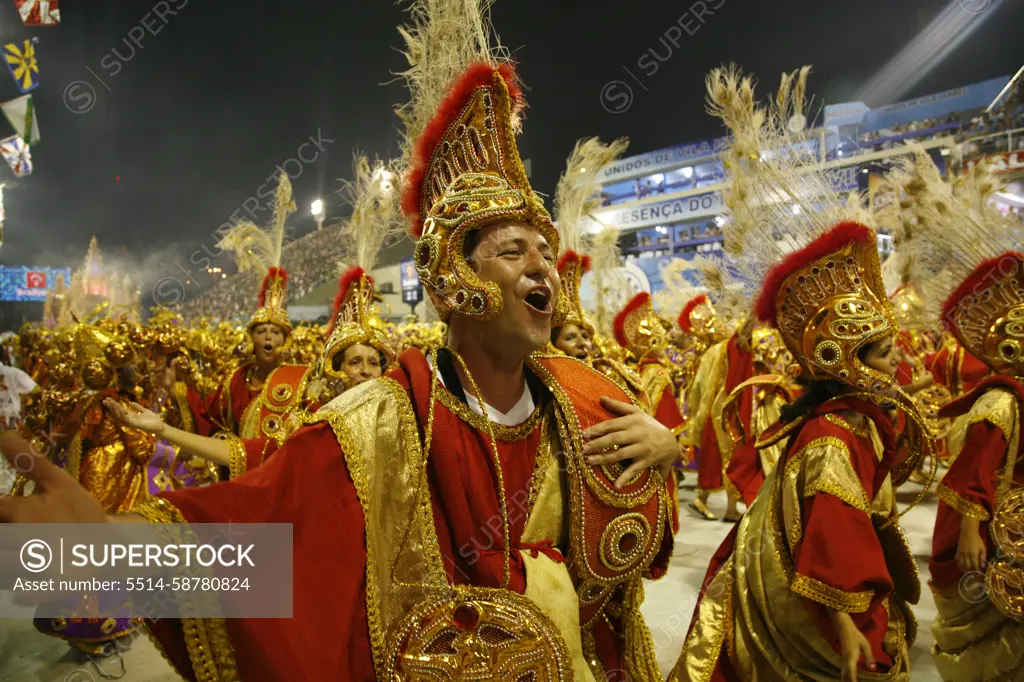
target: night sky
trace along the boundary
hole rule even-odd
[[[299,211],[289,221],[296,235],[314,227],[308,204],[320,194],[327,204],[328,224],[344,212],[335,193],[356,149],[385,158],[398,153],[394,105],[405,100],[405,89],[389,75],[404,66],[396,26],[404,19],[400,8],[384,0],[314,0],[225,2],[209,0],[64,0],[60,27],[29,29],[21,25],[10,0],[0,0],[0,35],[4,42],[36,36],[42,86],[34,93],[42,140],[33,150],[35,173],[18,181],[4,168],[6,219],[0,263],[26,265],[78,265],[92,233],[106,252],[138,267],[152,280],[177,272],[173,261],[216,239],[210,235],[257,192],[276,167],[301,153],[309,161],[293,181]],[[566,156],[579,136],[630,136],[632,154],[721,134],[718,124],[704,113],[703,77],[710,68],[732,60],[762,77],[766,96],[782,71],[813,63],[810,91],[821,101],[842,102],[950,3],[945,0],[877,0],[856,2],[705,0],[716,11],[691,35],[683,33],[669,58],[648,76],[636,62],[651,47],[666,55],[660,39],[690,6],[690,2],[570,2],[566,0],[498,0],[492,17],[503,42],[517,57],[530,106],[520,152],[532,161],[533,184],[539,192],[552,193]],[[1014,73],[1024,57],[1020,39],[1024,1],[960,0],[970,6],[989,6],[987,21],[902,99]],[[611,114],[601,105],[601,89],[611,80],[630,82],[635,96],[625,113]],[[11,78],[0,76],[0,94],[6,101],[19,95]],[[254,216],[261,225],[270,217],[266,210]],[[126,35],[142,36],[140,49]]]

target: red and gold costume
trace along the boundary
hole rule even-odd
[[[991,373],[991,369],[981,360],[975,356],[955,340],[951,340],[929,358],[928,367],[935,379],[936,383],[947,388],[954,397],[958,397],[970,392],[986,377]]]
[[[784,448],[781,443],[771,447],[758,448],[757,443],[763,433],[780,418],[782,405],[791,402],[794,394],[786,378],[777,374],[759,374],[751,379],[737,386],[726,398],[726,403],[722,410],[723,434],[733,445],[732,455],[728,459],[724,480],[731,491],[736,491],[747,507],[753,504],[763,485],[767,475],[773,470]],[[748,399],[752,402],[750,422],[741,422],[740,400]]]
[[[290,414],[306,407],[306,391],[310,378],[307,365],[280,364],[270,372],[261,386],[253,386],[253,376],[257,367],[253,359],[237,367],[204,401],[194,389],[188,391],[188,402],[191,407],[197,435],[226,438],[231,449],[231,463],[227,471],[221,470],[221,478],[233,478],[266,461],[289,435],[287,421]],[[293,328],[285,307],[288,277],[285,271],[275,266],[268,269],[258,296],[258,308],[246,325],[249,335],[258,325],[273,324],[281,328],[287,339]]]
[[[722,410],[734,389],[755,376],[753,354],[749,345],[742,342],[736,332],[729,339],[711,346],[703,355],[697,373],[688,388],[685,400],[689,421],[683,440],[683,445],[697,449],[698,475],[698,487],[703,491],[713,492],[726,488],[725,471],[735,446],[733,440],[725,433]],[[741,424],[750,425],[753,414],[753,387],[743,396],[736,399]],[[738,498],[741,494],[730,486],[729,494]]]
[[[907,461],[898,456],[895,430],[886,411],[866,398],[847,397],[825,401],[805,417],[769,428],[757,445],[762,448],[789,439],[783,456],[764,484],[768,487],[713,558],[694,622],[672,679],[682,680],[745,680],[771,673],[780,678],[839,679],[843,665],[838,638],[827,609],[846,611],[868,640],[881,672],[889,679],[909,679],[907,652],[916,630],[906,602],[916,602],[920,590],[914,562],[896,521],[892,479],[907,474]],[[842,223],[783,260],[769,275],[757,304],[758,317],[778,328],[784,342],[808,374],[816,378],[833,377],[857,387],[886,381],[888,377],[860,363],[857,352],[866,344],[897,332],[896,321],[882,286],[874,231],[859,224]],[[850,420],[852,413],[865,417],[865,427],[855,427]],[[856,321],[856,332],[836,334]]]
[[[670,429],[679,440],[686,424],[674,391],[673,368],[663,354],[668,342],[666,331],[654,312],[649,294],[641,291],[614,318],[613,327],[616,340],[620,346],[630,351],[638,360],[637,368],[649,406],[649,413],[660,423]],[[672,528],[675,533],[680,528],[677,492],[676,473],[674,470],[666,481],[666,487],[672,503]]]
[[[612,485],[621,467],[588,467],[582,455],[582,429],[611,417],[598,403],[602,395],[629,402],[631,398],[599,373],[568,357],[533,355],[526,363],[527,384],[536,410],[518,426],[502,427],[470,409],[449,349],[426,356],[410,348],[386,377],[354,387],[302,421],[306,422],[265,465],[236,480],[201,489],[171,493],[136,510],[151,521],[204,520],[286,521],[295,524],[295,617],[290,620],[161,620],[151,626],[174,665],[187,678],[399,680],[594,680],[615,669],[643,682],[660,679],[650,637],[639,611],[643,576],[662,573],[671,549],[663,480],[649,470],[618,492]],[[515,73],[509,64],[484,56],[454,77],[436,112],[403,111],[415,152],[404,201],[417,240],[415,260],[420,276],[443,320],[457,314],[484,320],[502,307],[500,289],[476,276],[466,263],[462,242],[472,230],[505,219],[530,222],[557,248],[558,238],[542,204],[529,187],[514,141],[512,120],[523,104]],[[415,26],[404,30],[414,68],[406,77],[422,87],[421,60],[436,58],[440,27],[481,18],[477,4],[419,7]],[[442,67],[453,68],[446,52]]]
[[[1024,353],[1024,254],[1016,251],[1021,227],[1018,217],[1004,214],[989,201],[999,186],[982,164],[967,171],[953,183],[945,181],[927,152],[917,150],[905,170],[909,180],[904,186],[919,220],[911,243],[920,259],[942,275],[922,282],[921,299],[943,306],[934,313],[956,342],[945,346],[933,368],[937,380],[948,382],[955,399],[939,413],[955,420],[947,435],[951,463],[937,490],[940,500],[933,538],[930,583],[938,613],[932,624],[933,659],[942,679],[960,682],[1024,679],[1024,579],[1020,536],[1024,523],[1020,517],[1024,469],[1020,465],[1020,418]],[[955,561],[959,552],[962,565],[978,562],[974,549],[984,550],[984,581],[980,570],[962,574]],[[968,357],[984,366],[968,373]]]
[[[1021,287],[1024,254],[1009,252],[981,263],[949,298],[942,313],[964,351],[986,360],[995,375],[981,381],[972,391],[942,408],[942,416],[957,419],[957,427],[950,431],[949,448],[953,461],[937,490],[940,500],[933,538],[930,584],[939,613],[932,627],[935,643],[933,654],[939,673],[947,680],[1015,679],[1024,669],[1024,571],[1020,566],[1021,550],[999,551],[993,519],[1001,503],[1024,489],[1024,459],[1021,452],[1020,421],[1024,390],[1019,378],[1024,371],[1020,352],[1022,335],[1015,321],[1024,309]],[[955,562],[964,518],[977,520],[986,551],[986,581],[983,589],[980,575],[973,586]]]

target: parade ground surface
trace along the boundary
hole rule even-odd
[[[711,557],[731,528],[728,523],[699,520],[684,506],[695,494],[690,486],[680,489],[682,527],[675,539],[675,549],[669,573],[660,581],[646,583],[646,599],[643,610],[653,637],[663,674],[667,676],[677,657],[692,615],[696,596]],[[42,635],[28,621],[0,620],[0,682],[98,682],[103,679],[94,665],[98,665],[113,678],[122,671],[116,659],[98,660],[96,664],[71,650],[64,642]],[[930,631],[935,609],[930,591],[927,587],[928,573],[927,567],[938,498],[931,495],[902,518],[901,522],[919,567],[922,586],[921,602],[914,609],[920,627],[918,638],[911,651],[911,669],[914,680],[920,682],[940,682],[930,654],[932,640]],[[139,637],[124,656],[125,673],[121,682],[170,682],[181,679],[169,666],[147,637]],[[921,487],[907,483],[897,496],[901,506],[911,502]],[[709,507],[718,515],[724,513],[724,492],[712,496]]]

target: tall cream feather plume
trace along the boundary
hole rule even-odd
[[[402,147],[405,166],[411,163],[415,142],[433,117],[454,81],[470,64],[481,61],[496,66],[509,60],[507,50],[501,46],[488,17],[494,0],[411,0],[408,9],[411,19],[407,25],[398,28],[405,43],[404,53],[410,68],[396,74],[405,80],[410,94],[410,101],[398,108],[397,112],[404,123]]]
[[[734,142],[724,158],[729,182],[724,196],[732,217],[723,229],[727,252],[743,281],[757,283],[790,252],[800,248],[843,220],[870,221],[856,192],[847,201],[838,194],[816,158],[807,152],[803,144],[805,137],[801,130],[791,131],[788,124],[797,116],[807,119],[806,81],[811,69],[807,66],[783,76],[775,98],[763,106],[755,100],[753,78],[743,75],[735,65],[712,70],[706,80],[708,112],[722,119]]]
[[[371,161],[366,155],[356,154],[353,163],[353,179],[342,182],[340,193],[353,210],[342,231],[349,247],[344,259],[347,265],[358,265],[369,274],[375,266],[380,252],[390,238],[405,232],[400,219],[398,202],[399,188],[394,184],[398,176],[395,162]]]
[[[703,292],[702,289],[692,284],[685,274],[693,269],[691,262],[680,258],[676,258],[669,261],[661,270],[663,289],[654,294],[655,307],[663,317],[673,320],[677,319],[683,307],[692,299]]]
[[[918,265],[927,275],[919,288],[919,294],[928,307],[929,316],[938,319],[943,303],[953,291],[979,264],[1006,251],[1018,249],[1024,230],[1020,220],[1003,214],[987,200],[999,186],[989,169],[980,164],[962,177],[955,187],[944,179],[928,153],[918,145],[911,145],[913,155],[902,162],[893,175],[907,197],[907,204],[915,219],[913,233],[905,243]]]
[[[633,296],[632,288],[621,269],[622,257],[618,243],[619,229],[612,227],[607,227],[595,236],[591,250],[591,269],[596,295],[595,326],[599,333],[606,336],[613,336],[613,321],[615,316]]]
[[[292,198],[292,187],[287,174],[282,170],[279,177],[278,185],[275,191],[272,217],[270,226],[266,229],[261,228],[251,221],[243,220],[231,227],[219,231],[220,239],[217,245],[220,249],[232,251],[238,268],[240,272],[253,271],[261,279],[270,268],[280,266],[287,217],[297,209]]]
[[[582,225],[583,219],[601,206],[599,173],[603,167],[620,157],[628,147],[628,138],[618,138],[606,146],[597,137],[578,140],[568,159],[566,167],[556,186],[554,202],[554,212],[562,250],[585,251]]]

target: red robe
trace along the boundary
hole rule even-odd
[[[263,465],[235,480],[204,488],[172,492],[164,495],[189,522],[278,522],[294,524],[293,619],[239,619],[226,622],[241,680],[344,680],[354,682],[375,680],[367,621],[365,579],[366,561],[365,520],[345,459],[330,425],[317,422],[298,431]],[[504,551],[497,489],[489,437],[436,400],[428,472],[434,523],[450,583],[497,587],[501,585]],[[497,440],[507,501],[511,546],[518,549],[529,511],[522,502],[528,499],[536,451],[541,435],[539,422],[519,440]],[[408,392],[421,426],[428,421],[431,372],[421,351],[407,350],[388,374]],[[180,620],[160,620],[150,625],[177,670],[189,680],[195,680],[184,643]],[[594,634],[605,670],[623,670],[620,640],[609,628],[609,622],[621,634],[617,618],[597,623]],[[510,589],[525,593],[525,571],[519,552],[512,552]],[[536,548],[550,556],[560,557],[558,549]],[[671,547],[671,536],[665,535],[665,545]],[[667,563],[667,551],[658,558]]]
[[[932,555],[929,565],[932,586],[940,590],[958,583],[963,575],[955,561],[958,546],[963,507],[959,510],[943,499],[950,491],[960,504],[967,503],[974,512],[987,514],[987,518],[980,519],[979,531],[991,558],[996,550],[989,532],[989,523],[995,512],[997,487],[1004,468],[1009,445],[1000,429],[988,421],[979,421],[969,427],[961,452],[942,479],[939,505],[934,529]],[[940,413],[944,417],[955,417],[969,412],[974,403],[988,391],[997,388],[1010,390],[1017,396],[1019,410],[1024,403],[1024,386],[1014,378],[998,375],[986,379],[971,393],[945,406]],[[1024,460],[1019,451],[1010,489],[1024,486]]]
[[[702,435],[700,451],[698,455],[698,485],[701,490],[714,491],[724,488],[724,476],[722,456],[713,422],[714,415],[709,415]],[[727,342],[727,357],[728,365],[725,375],[724,396],[728,396],[738,385],[755,376],[753,355],[742,347],[735,332]],[[751,423],[753,393],[755,389],[752,387],[745,390],[743,395],[739,397],[739,415],[742,422],[749,427]],[[737,465],[739,471],[753,471],[752,463],[741,460]],[[757,461],[755,466],[759,469],[760,463],[755,450],[752,457]],[[746,487],[746,480],[735,487],[741,491]],[[731,455],[734,459],[741,452],[742,448]],[[742,455],[750,459],[750,452],[743,451]]]
[[[939,350],[935,355],[930,358],[928,365],[937,383],[948,388],[954,397],[971,392],[991,371],[988,365],[958,344],[952,347],[946,346]]]
[[[211,436],[220,431],[228,431],[238,435],[243,415],[250,402],[259,395],[260,389],[250,389],[245,375],[252,364],[246,363],[236,369],[228,380],[221,383],[215,391],[204,400],[191,386],[188,390],[187,399],[192,412],[197,435]]]
[[[813,496],[802,498],[802,536],[790,551],[795,575],[802,575],[844,592],[873,591],[871,602],[865,612],[849,614],[869,642],[880,672],[886,672],[894,661],[881,647],[888,627],[888,617],[884,604],[894,588],[879,538],[871,519],[866,514],[831,494],[817,491]],[[815,408],[797,432],[790,436],[790,444],[775,470],[782,471],[788,460],[806,445],[819,438],[832,437],[843,441],[850,453],[851,464],[869,498],[874,499],[897,458],[896,433],[889,418],[881,408],[865,401],[839,398],[829,401]],[[827,414],[851,410],[864,414],[874,421],[883,444],[884,454],[880,461],[869,438],[862,438],[824,418]],[[804,597],[804,602],[818,623],[818,629],[838,653],[842,648],[826,607],[815,600]],[[701,589],[701,598],[717,572],[736,550],[737,525],[730,533],[713,557]],[[711,680],[715,682],[742,682],[729,662],[728,647],[723,646]],[[768,438],[782,423],[768,430],[762,438]],[[691,629],[695,622],[701,604],[698,600]]]

